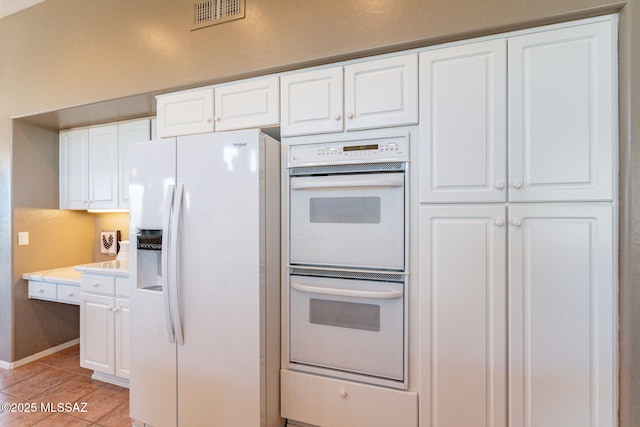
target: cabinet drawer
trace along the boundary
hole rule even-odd
[[[54,283],[41,282],[33,281],[29,281],[28,288],[29,297],[39,299],[46,299],[55,300],[57,295],[56,292],[56,284]]]
[[[393,426],[414,427],[418,426],[418,408],[417,393],[390,389],[294,372],[281,370],[281,416],[288,419],[325,427],[350,427],[354,426],[383,427]]]
[[[60,301],[67,302],[75,304],[79,304],[80,289],[78,286],[59,284],[57,287],[57,299]]]
[[[129,296],[129,279],[127,278],[122,277],[119,277],[115,278],[115,295],[124,296]]]
[[[83,274],[81,277],[81,288],[83,291],[113,295],[115,291],[115,278],[112,276],[101,276],[97,275]]]

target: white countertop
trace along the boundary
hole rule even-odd
[[[57,283],[59,284],[80,285],[80,279],[82,272],[76,270],[75,265],[70,267],[58,268],[22,274],[23,279],[28,280],[36,281]]]
[[[104,274],[122,277],[128,277],[129,273],[129,260],[114,260],[103,262],[93,263],[33,272],[23,274],[22,278],[26,280],[55,283],[59,284],[80,285],[80,278],[83,273]]]
[[[114,260],[112,261],[108,261],[81,265],[75,266],[75,269],[80,272],[86,273],[101,274],[105,274],[123,277],[128,277],[129,273],[129,260]]]

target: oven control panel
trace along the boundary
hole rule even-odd
[[[289,166],[292,167],[328,164],[369,163],[408,161],[409,157],[409,147],[408,138],[404,137],[386,138],[314,144],[291,145],[289,149]]]

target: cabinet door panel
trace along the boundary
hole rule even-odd
[[[87,209],[89,197],[88,190],[88,143],[89,133],[88,129],[75,129],[77,130],[64,131],[60,132],[60,190],[60,209]]]
[[[89,128],[89,164],[88,168],[89,174],[89,208],[118,208],[118,129],[117,125],[108,125]]]
[[[80,315],[80,358],[82,367],[109,374],[114,374],[114,298],[104,296],[85,294],[81,294]]]
[[[510,201],[613,200],[613,182],[614,148],[617,137],[615,114],[615,35],[610,21],[530,34],[509,39],[509,151]]]
[[[613,242],[612,207],[608,205],[577,205],[510,206],[509,249],[509,358],[510,424],[524,427],[559,426],[607,427],[615,425],[615,368],[616,342],[615,285],[613,269]]]
[[[174,136],[213,132],[214,128],[213,113],[214,106],[213,91],[212,87],[206,87],[201,89],[169,94],[161,95],[157,97],[157,133],[161,138]]]
[[[130,369],[129,344],[130,336],[129,332],[130,316],[129,300],[117,298],[115,301],[116,316],[115,314],[115,365],[114,369],[115,375],[124,378],[129,378]]]
[[[420,146],[420,202],[496,202],[506,200],[506,39],[497,40],[423,52],[420,57],[421,81],[421,123],[424,127],[425,133]]]
[[[342,66],[295,74],[281,76],[281,101],[282,105],[281,124],[281,136],[288,136],[332,132],[338,132],[343,130],[343,71]]]
[[[273,126],[279,124],[279,88],[277,76],[263,79],[229,85],[215,88],[215,123],[216,131]]]
[[[418,123],[418,60],[416,54],[400,56],[349,65],[345,67],[345,98],[346,130],[353,130],[411,124]]]
[[[423,380],[421,425],[435,427],[458,426],[499,427],[506,425],[506,228],[506,208],[502,206],[422,206],[420,210],[420,235],[421,343]]]

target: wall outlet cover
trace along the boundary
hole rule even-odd
[[[120,230],[113,230],[111,231],[101,231],[100,236],[100,250],[101,254],[117,255],[118,250],[118,243],[120,239]]]

